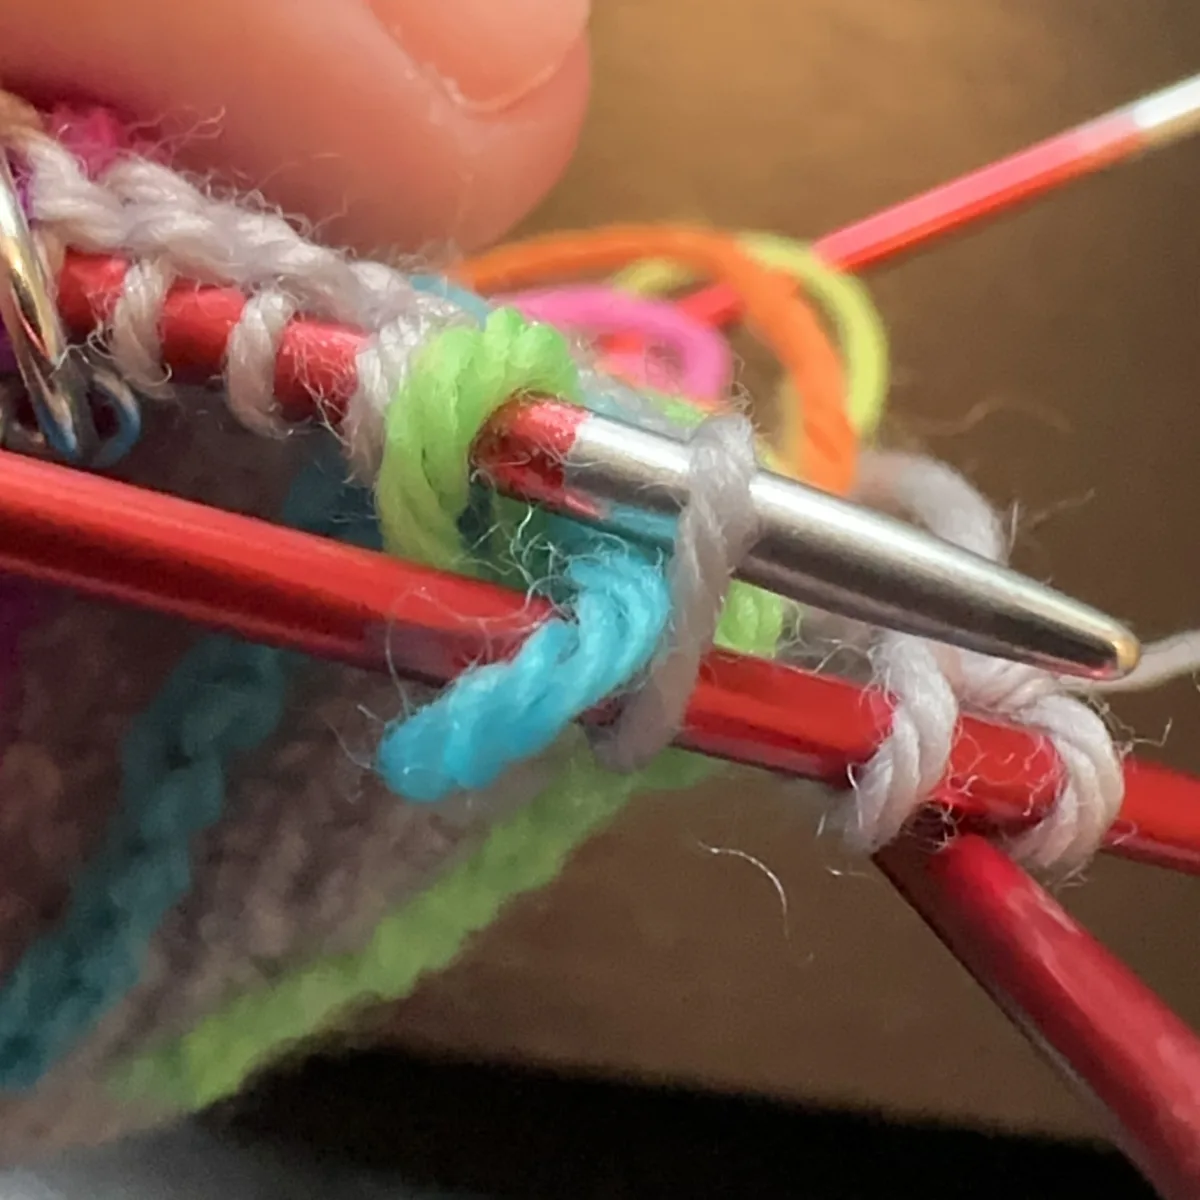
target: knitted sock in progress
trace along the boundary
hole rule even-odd
[[[142,156],[102,114],[64,111],[0,128],[38,236],[69,251],[118,256],[129,263],[97,344],[147,401],[146,434],[120,470],[138,483],[547,599],[552,610],[510,660],[471,667],[440,692],[227,637],[207,636],[137,613],[7,589],[1,601],[22,617],[4,624],[4,854],[31,864],[15,874],[0,963],[0,1145],[10,1158],[154,1124],[235,1094],[249,1078],[312,1039],[330,1036],[447,965],[511,898],[549,883],[581,843],[645,790],[689,787],[727,766],[672,747],[704,656],[713,646],[771,658],[806,638],[817,616],[734,578],[757,535],[749,484],[760,464],[894,512],[994,561],[1007,551],[995,513],[961,476],[935,461],[871,448],[888,388],[886,334],[865,290],[798,245],[766,235],[633,227],[519,243],[443,274],[414,275],[317,246],[273,213],[210,195],[164,163]],[[867,853],[896,837],[943,776],[961,712],[999,716],[1049,737],[1063,766],[1057,804],[1011,848],[1038,869],[1072,871],[1096,849],[1122,803],[1120,755],[1098,714],[1053,676],[895,634],[855,629],[846,633],[897,705],[888,738],[831,806],[849,844]],[[492,494],[473,476],[471,445],[499,406],[520,395],[548,396],[670,436],[689,448],[691,489],[668,554]],[[303,430],[287,422],[275,392],[275,366],[290,323],[299,315],[345,326],[362,339],[346,411]],[[770,442],[729,393],[735,375],[729,343],[657,297],[703,274],[728,281],[746,301],[748,323],[784,366]],[[249,298],[229,335],[219,387],[191,388],[165,369],[161,315],[174,289],[193,280],[238,288]],[[585,735],[576,719],[607,701],[613,718]],[[608,351],[605,338],[636,333],[647,349]]]

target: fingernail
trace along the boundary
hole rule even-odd
[[[590,0],[367,0],[378,20],[413,61],[437,74],[450,95],[465,108],[476,113],[496,113],[510,107],[554,76],[562,62],[585,33],[590,13]]]

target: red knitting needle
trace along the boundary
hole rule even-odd
[[[1173,143],[1200,129],[1200,79],[1199,75],[827,236],[818,244],[827,258],[845,268],[863,268],[1020,203],[1059,185],[1152,148]],[[310,416],[315,396],[332,417],[340,416],[356,385],[356,357],[364,338],[356,331],[309,320],[294,321],[283,337],[276,365],[276,393],[285,414],[300,419]],[[181,286],[170,294],[160,324],[164,358],[175,376],[183,381],[209,378],[221,371],[228,337],[242,314],[246,298],[237,290]],[[116,258],[68,254],[59,279],[59,308],[71,333],[83,340],[106,322],[120,294],[128,264]],[[687,300],[695,314],[713,322],[733,315],[728,291],[716,287]]]
[[[5,454],[0,468],[0,566],[87,594],[162,611],[214,628],[372,668],[443,683],[469,664],[511,654],[545,610],[516,593],[481,585],[142,489]],[[901,879],[905,892],[970,966],[1050,1040],[1140,1137],[1176,1143],[1193,1114],[1178,1101],[1199,1052],[1159,1003],[1109,961],[1003,856],[967,838],[926,864],[926,876]],[[682,743],[703,752],[843,785],[851,767],[868,759],[889,721],[885,699],[846,683],[758,660],[720,653],[711,655],[689,707]],[[965,823],[1013,828],[1028,820],[1051,798],[1058,771],[1049,748],[1017,730],[967,720],[945,784],[934,799]],[[1195,782],[1159,768],[1130,763],[1123,816],[1109,836],[1110,849],[1128,856],[1200,872],[1200,800]],[[910,841],[882,856],[881,863],[896,878],[917,849]],[[1146,1053],[1146,1032],[1159,1047],[1170,1034],[1171,1056]]]
[[[300,418],[311,415],[315,396],[332,418],[338,416],[355,387],[355,358],[364,340],[358,332],[317,322],[297,321],[286,331],[276,362],[276,391],[285,415]],[[184,286],[176,288],[168,299],[160,326],[164,357],[177,379],[205,379],[220,371],[229,334],[241,316],[246,299],[236,290]],[[118,259],[69,255],[59,282],[59,303],[66,322],[77,337],[85,337],[105,321],[120,293],[127,265]],[[1139,829],[1123,849],[1151,857],[1191,862],[1194,847],[1200,847],[1200,827],[1147,833],[1149,816],[1140,812],[1133,818]],[[132,589],[143,603],[156,603],[143,579],[122,579],[119,574],[111,580],[74,581],[118,598]],[[210,604],[209,619],[244,630],[250,636],[290,636],[279,628],[273,634],[261,626],[261,615],[247,624],[245,612],[221,614]],[[155,550],[156,574],[161,581],[182,567],[169,561],[180,554],[180,542],[166,538]],[[295,626],[315,653],[323,653],[322,613],[310,603],[308,632],[302,620]],[[734,754],[735,747],[725,747],[732,756],[786,768],[787,762],[772,763],[768,746],[752,743]],[[456,592],[450,610],[471,613],[473,586],[455,581]],[[237,610],[237,587],[251,587],[250,572],[225,580],[224,598]],[[158,598],[158,602],[185,616],[188,601],[194,609],[196,598],[185,591],[177,597]],[[128,496],[110,517],[130,520],[140,507]],[[1023,778],[1011,798],[1017,810],[1023,809],[1029,780]],[[873,723],[857,749],[867,754],[880,728]],[[89,560],[87,547],[77,544],[81,564],[100,563],[103,556]],[[64,498],[77,515],[81,510],[79,491]],[[58,563],[57,576],[64,581],[71,575],[71,563]],[[273,612],[278,618],[290,610],[275,596]],[[728,729],[702,731],[709,737],[728,738]],[[844,757],[831,768],[838,778],[849,759]],[[893,241],[886,246],[880,241],[877,258],[898,245]],[[1186,809],[1170,815],[1168,824],[1186,818]],[[1042,774],[1053,776],[1053,765],[1047,757]],[[83,481],[71,474],[68,488],[75,489]],[[450,584],[444,578],[437,585],[444,597]],[[752,691],[740,698],[737,703],[751,703]],[[155,496],[154,507],[162,511],[163,498]],[[978,206],[962,220],[985,211]],[[19,560],[10,563],[14,570],[22,570]],[[47,514],[51,526],[56,523],[54,513]],[[262,567],[265,559],[259,558],[252,566]],[[360,586],[368,586],[360,570]],[[261,578],[255,586],[271,586]],[[1190,791],[1190,784],[1181,782],[1179,787]],[[375,559],[372,569],[382,570]],[[16,478],[10,471],[6,483]],[[852,720],[844,729],[854,728]]]
[[[104,478],[4,453],[0,471],[0,568],[105,599],[171,614],[209,627],[359,666],[444,684],[469,665],[510,656],[547,610],[528,597]],[[868,760],[889,724],[886,699],[840,681],[745,656],[710,654],[692,700],[680,743],[706,754],[844,787],[851,768]],[[1021,730],[967,720],[944,787],[932,799],[966,821],[1014,828],[1028,823],[1053,800],[1059,775],[1053,750]],[[1148,764],[1128,764],[1126,804],[1108,839],[1109,849],[1128,857],[1200,873],[1200,783]]]
[[[1116,1142],[1166,1200],[1191,1200],[1200,1194],[1200,1040],[1183,1022],[994,845],[969,833],[950,842],[905,837],[876,856],[877,865],[1008,1016],[1039,1049],[1050,1049],[1052,1061],[1087,1102],[1103,1111]]]
[[[404,672],[440,682],[486,654],[510,653],[538,614],[519,597],[324,544],[157,496],[149,497],[95,478],[81,482],[34,463],[22,463],[61,491],[55,506],[35,499],[39,481],[14,471],[0,478],[32,501],[13,532],[32,537],[17,568],[39,555],[39,576],[138,604],[370,666],[388,657]],[[1183,1028],[994,849],[968,835],[928,862],[912,867],[912,843],[889,851],[879,861],[961,958],[1082,1077],[1123,1126],[1122,1144],[1169,1196],[1194,1195],[1196,1045]],[[737,656],[713,654],[692,700],[682,741],[694,749],[841,784],[849,768],[869,757],[888,721],[885,701],[840,682]],[[947,781],[935,799],[964,821],[1011,826],[1032,818],[1052,796],[1058,769],[1050,750],[1015,730],[967,721]],[[1195,782],[1155,767],[1129,763],[1126,805],[1109,842],[1120,854],[1200,870],[1200,790]],[[300,417],[310,410],[314,390],[337,412],[354,387],[354,358],[361,340],[346,331],[311,324],[291,329],[278,362],[277,382],[284,409]],[[243,302],[238,294],[184,290],[172,297],[164,326],[167,360],[182,377],[215,373]],[[123,264],[75,260],[68,265],[63,302],[76,333],[86,333],[109,308],[123,277]],[[863,244],[877,246],[877,258],[916,243],[886,239],[888,222],[857,226]],[[125,528],[113,518],[128,517],[139,504],[151,507]],[[1044,175],[1045,188],[1085,171]],[[181,534],[189,545],[189,561],[174,560]],[[929,237],[957,223],[944,220],[919,234]],[[1128,155],[1124,152],[1098,155],[1092,168]],[[1014,905],[1024,897],[1023,924],[1013,923]],[[1014,193],[996,200],[992,211],[1023,197]],[[1170,1062],[1155,1057],[1155,1049],[1170,1042]],[[13,500],[0,485],[0,512]],[[147,585],[147,567],[161,578]],[[964,222],[990,209],[963,214]]]
[[[848,271],[860,271],[927,245],[934,238],[947,235],[1032,200],[1064,184],[1129,160],[1140,154],[1174,144],[1200,132],[1200,74],[1124,106],[821,238],[813,248],[827,262]],[[678,304],[690,315],[712,325],[726,324],[740,317],[740,298],[728,286],[716,284],[684,297]]]
[[[1149,150],[1174,143],[1200,130],[1200,76],[1195,76],[827,236],[816,245],[828,261],[848,270],[869,267],[1027,201],[1056,187]],[[276,390],[285,414],[308,417],[315,395],[338,416],[355,388],[355,357],[363,341],[360,333],[318,322],[295,321],[284,336],[277,362]],[[228,336],[240,317],[246,299],[237,290],[181,287],[171,293],[160,326],[165,360],[179,379],[205,379],[220,372]],[[59,278],[59,306],[70,331],[82,340],[101,327],[119,297],[127,265],[123,260],[70,254]],[[725,288],[715,286],[682,301],[692,314],[712,323],[736,316],[736,298]]]
[[[509,655],[532,629],[546,608],[519,595],[116,482],[5,453],[0,471],[0,566],[87,594],[169,613],[198,623],[367,667],[443,683],[470,664]],[[914,839],[905,839],[876,859],[909,899],[1014,1017],[1053,1047],[1124,1125],[1122,1143],[1153,1180],[1195,1180],[1185,1149],[1199,1128],[1196,1095],[1200,1047],[1176,1019],[991,845],[968,835],[927,860]],[[702,752],[844,786],[851,768],[869,757],[889,722],[886,699],[847,683],[755,659],[712,653],[690,702],[681,743]],[[1050,749],[1024,732],[967,719],[944,784],[933,799],[966,825],[1019,827],[1052,800],[1058,767]],[[1200,791],[1196,782],[1157,767],[1130,762],[1123,815],[1109,835],[1109,849],[1127,856],[1200,873]],[[942,845],[946,829],[935,825],[925,843]],[[1170,1186],[1169,1198],[1196,1194]]]

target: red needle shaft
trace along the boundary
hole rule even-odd
[[[511,655],[546,610],[525,596],[103,478],[8,454],[0,471],[0,569],[75,589],[89,596],[132,604],[258,640],[373,669],[445,684],[469,665]],[[850,769],[867,761],[890,723],[886,698],[844,682],[751,657],[715,652],[708,659],[690,705],[680,743],[710,755],[845,787]],[[1053,800],[1060,774],[1050,746],[1019,729],[966,720],[945,784],[933,799],[968,821],[1013,827],[1026,823]],[[1200,783],[1149,764],[1128,763],[1126,805],[1108,840],[1111,850],[1126,856],[1200,873]]]
[[[1129,160],[1141,153],[1177,142],[1200,131],[1200,74],[1129,104],[879,212],[820,239],[813,248],[831,265],[857,272],[923,247],[931,241],[1015,208],[1067,183]],[[738,295],[726,286],[712,285],[684,298],[679,305],[691,315],[711,324],[725,324],[741,316]]]

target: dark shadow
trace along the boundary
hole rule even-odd
[[[920,1196],[922,1200],[1011,1200],[1057,1193],[1069,1179],[1071,1194],[1131,1198],[1154,1196],[1123,1158],[1103,1147],[940,1126],[889,1121],[882,1113],[825,1111],[741,1098],[561,1077],[533,1071],[424,1060],[392,1053],[318,1061],[265,1082],[231,1114],[233,1131],[371,1167],[394,1169],[413,1185],[492,1196],[564,1200],[615,1198],[797,1197],[806,1200],[866,1200]]]

